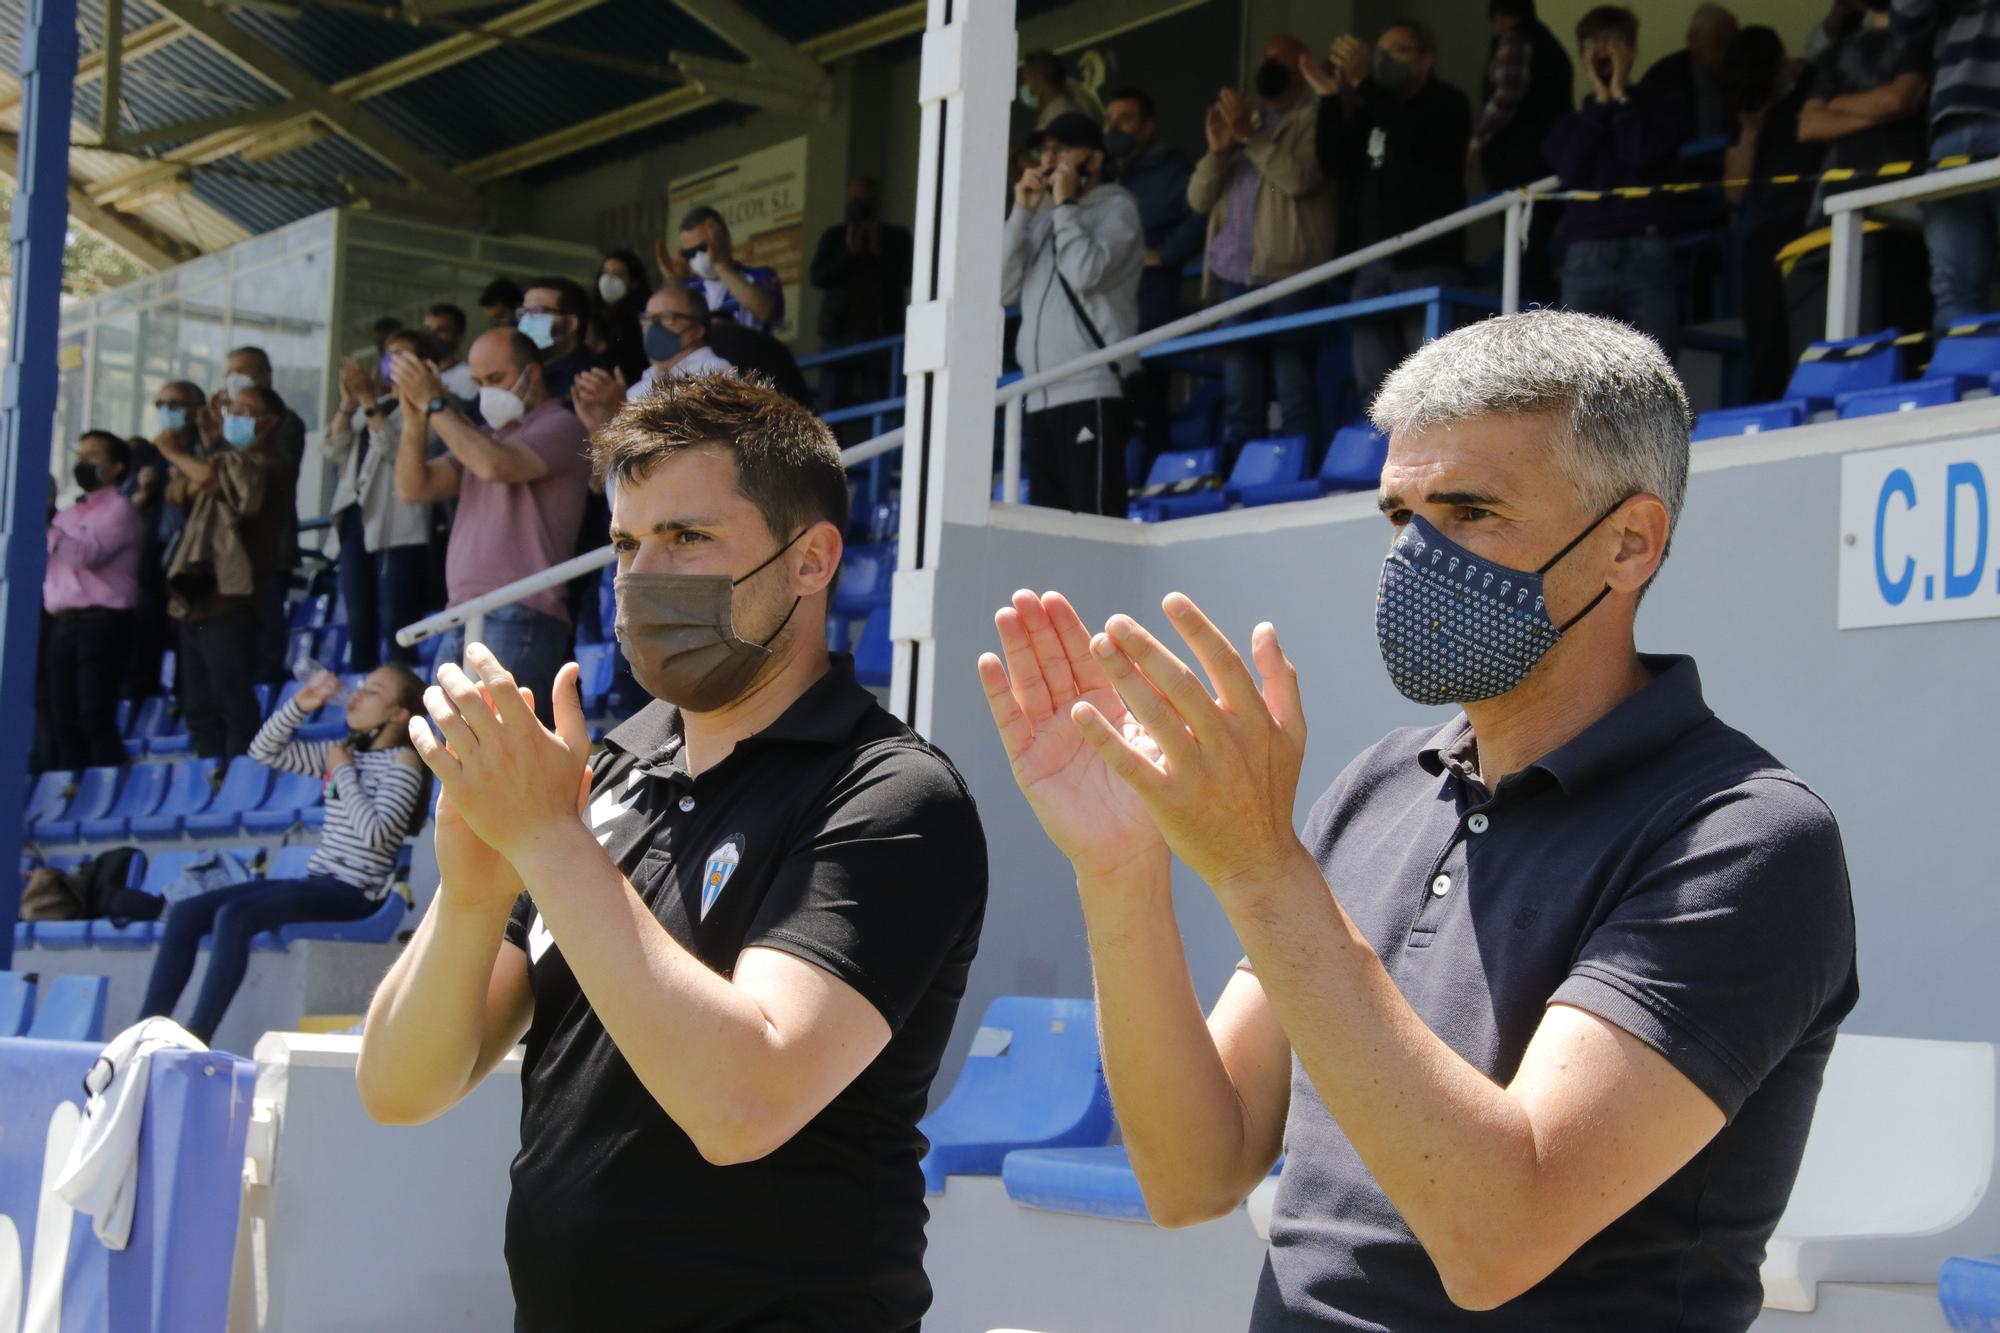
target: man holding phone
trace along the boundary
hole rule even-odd
[[[1146,249],[1144,227],[1134,196],[1104,179],[1106,158],[1101,125],[1080,113],[1059,115],[1041,134],[1039,160],[1020,176],[1003,238],[1002,300],[1023,310],[1016,341],[1016,356],[1026,376],[1070,363],[1132,335],[1138,324],[1138,291]],[[1030,499],[1036,504],[1121,518],[1127,509],[1124,458],[1128,421],[1117,364],[1099,366],[1026,396],[1023,434]]]

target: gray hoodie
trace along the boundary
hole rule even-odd
[[[1137,303],[1145,249],[1143,226],[1135,198],[1121,186],[1103,183],[1061,207],[1049,203],[1032,212],[1016,207],[1005,221],[1002,297],[1005,304],[1019,304],[1022,311],[1015,352],[1025,375],[1060,366],[1098,350],[1056,278],[1059,269],[1107,346],[1131,336],[1138,328]],[[1118,366],[1101,366],[1026,396],[1023,409],[1030,411],[1076,402],[1120,396]]]

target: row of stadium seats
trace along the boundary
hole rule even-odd
[[[241,755],[224,765],[216,759],[187,759],[169,764],[138,764],[124,770],[108,766],[75,771],[55,770],[38,775],[30,788],[24,831],[30,841],[48,844],[134,840],[140,841],[247,834],[283,835],[296,828],[317,829],[324,824],[323,784],[317,776],[279,772]]]
[[[1387,436],[1363,421],[1339,428],[1314,470],[1310,442],[1304,434],[1246,441],[1226,479],[1220,475],[1220,450],[1209,448],[1163,453],[1154,462],[1145,485],[1129,505],[1129,517],[1140,522],[1156,522],[1220,512],[1232,507],[1255,507],[1317,498],[1332,493],[1374,489],[1387,454]]]
[[[1812,343],[1796,366],[1783,397],[1775,401],[1703,412],[1692,434],[1696,441],[1798,427],[1829,414],[1841,419],[1908,411],[2000,393],[2000,313],[1975,317],[1937,339],[1931,359],[1920,374],[1908,379],[1903,376],[1904,347],[1898,341],[1901,332],[1891,329],[1853,339]]]
[[[63,975],[42,980],[32,975],[0,970],[0,1038],[23,1037],[52,1041],[81,1042],[101,1040],[108,990],[107,979],[101,976]]]
[[[242,846],[217,852],[192,850],[140,851],[131,860],[125,887],[161,897],[193,861],[217,854],[229,859],[244,878],[289,879],[304,877],[315,849],[308,844],[268,849],[261,846]],[[119,925],[106,918],[15,923],[15,948],[147,948],[160,939],[159,921],[133,921]],[[394,938],[408,908],[404,894],[391,890],[371,915],[351,921],[294,923],[258,934],[251,946],[256,950],[279,951],[298,940],[388,941]],[[51,868],[73,872],[83,869],[87,856],[50,856],[38,862]],[[410,849],[404,847],[396,871],[399,883],[410,873]],[[24,856],[23,875],[38,863]]]

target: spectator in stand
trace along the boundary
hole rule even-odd
[[[403,330],[390,337],[378,366],[368,369],[349,358],[340,369],[341,400],[324,445],[326,460],[341,470],[331,507],[339,543],[337,567],[341,596],[347,612],[349,672],[371,671],[383,660],[414,667],[417,650],[396,643],[395,631],[424,615],[431,518],[427,505],[404,502],[395,492],[395,464],[402,431],[401,408],[388,374],[397,352],[435,363],[435,346],[422,330]]]
[[[116,721],[117,701],[125,682],[140,596],[139,565],[147,535],[141,515],[119,490],[130,460],[126,441],[106,431],[90,431],[80,438],[73,476],[83,495],[76,503],[54,515],[48,531],[43,603],[49,618],[43,664],[46,673],[53,767],[71,769],[123,763],[125,756]]]
[[[605,354],[612,368],[622,371],[628,381],[635,381],[645,370],[648,360],[641,344],[639,317],[653,291],[647,268],[635,253],[620,250],[607,252],[601,261],[594,294],[594,311],[602,318],[606,345]]]
[[[1146,331],[1180,316],[1184,266],[1201,254],[1206,221],[1188,205],[1187,189],[1194,167],[1182,149],[1158,141],[1155,103],[1148,92],[1135,86],[1116,89],[1105,100],[1104,143],[1117,183],[1132,194],[1139,209],[1146,244],[1138,296],[1138,331]],[[1124,395],[1144,436],[1148,459],[1171,448],[1168,371],[1144,365],[1123,382]]]
[[[1733,132],[1735,125],[1719,75],[1724,56],[1741,27],[1733,13],[1720,4],[1704,3],[1697,7],[1689,21],[1684,47],[1656,61],[1646,72],[1641,82],[1666,87],[1677,93],[1683,110],[1682,139],[1708,139]]]
[[[1206,300],[1229,299],[1330,260],[1335,254],[1334,194],[1315,157],[1316,99],[1297,71],[1307,49],[1295,36],[1279,35],[1266,42],[1255,78],[1259,110],[1234,89],[1223,89],[1203,124],[1209,151],[1195,166],[1188,188],[1189,206],[1208,217],[1203,294]],[[1282,339],[1232,345],[1224,357],[1226,405],[1225,440],[1231,458],[1244,441],[1267,434],[1267,406],[1274,386],[1284,433],[1318,438],[1313,339]],[[1314,308],[1323,296],[1310,288],[1259,307],[1247,318],[1264,319]]]
[[[591,302],[581,285],[561,276],[533,279],[525,290],[516,326],[537,347],[540,373],[548,395],[567,406],[573,379],[585,370],[609,368],[608,362],[592,353],[585,342],[585,322]],[[484,385],[475,368],[474,379]]]
[[[423,318],[424,328],[429,335],[441,379],[452,396],[463,404],[477,400],[477,386],[461,354],[467,327],[465,312],[454,304],[438,303],[429,307]],[[382,384],[387,385],[387,378],[384,374]]]
[[[1465,207],[1464,167],[1470,131],[1470,104],[1463,92],[1435,77],[1435,35],[1422,22],[1402,21],[1385,28],[1374,47],[1350,33],[1335,40],[1329,64],[1301,59],[1298,68],[1319,96],[1315,150],[1321,172],[1354,197],[1354,234],[1344,249],[1354,250],[1386,240]],[[1459,282],[1464,256],[1463,231],[1455,231],[1356,270],[1351,291],[1355,301]],[[1424,318],[1420,309],[1386,319],[1355,324],[1350,335],[1356,386],[1365,407],[1389,372],[1422,342]]]
[[[873,179],[859,176],[848,183],[844,220],[822,232],[808,272],[809,281],[822,292],[817,328],[825,346],[854,344],[892,336],[902,332],[913,259],[913,238],[908,229],[883,221],[879,185]],[[827,368],[828,407],[876,401],[897,391],[888,378],[890,359],[885,353],[841,361]],[[846,423],[851,431],[863,428],[864,422]]]
[[[573,412],[546,389],[535,343],[518,330],[493,329],[474,341],[468,360],[479,383],[482,429],[451,406],[435,371],[414,355],[394,355],[391,370],[404,420],[396,463],[397,493],[404,502],[419,504],[459,500],[446,557],[447,605],[455,606],[553,566],[575,554],[589,482],[588,433]],[[484,614],[483,640],[535,694],[537,708],[546,721],[555,673],[571,652],[572,619],[566,592],[560,584]],[[463,654],[464,630],[444,634],[438,660],[454,661]],[[447,448],[445,457],[427,458],[426,442],[434,430]]]
[[[587,371],[573,385],[573,408],[591,433],[608,423],[626,403],[646,396],[664,378],[731,370],[731,363],[716,353],[706,342],[709,326],[708,313],[697,290],[669,285],[651,293],[640,321],[648,365],[643,375],[628,386],[622,371]]]
[[[1488,13],[1491,41],[1482,94],[1484,101],[1470,143],[1488,191],[1520,188],[1552,174],[1543,152],[1543,144],[1554,123],[1573,108],[1574,71],[1563,44],[1538,17],[1534,0],[1489,0]],[[1523,302],[1552,303],[1559,290],[1548,246],[1563,213],[1561,204],[1545,199],[1534,206],[1521,268]]]
[[[1638,19],[1629,9],[1605,4],[1586,11],[1576,27],[1580,57],[1594,88],[1581,107],[1556,121],[1543,152],[1567,189],[1593,190],[1669,182],[1682,138],[1683,109],[1680,94],[1663,84],[1633,83],[1630,76],[1637,53]],[[1563,220],[1569,239],[1561,278],[1562,304],[1569,309],[1615,317],[1655,338],[1671,361],[1679,349],[1679,330],[1673,257],[1666,236],[1673,222],[1674,197],[1657,193],[1634,199],[1613,197],[1569,203]]]
[[[1828,13],[1809,33],[1802,48],[1802,57],[1807,65],[1814,64],[1835,44],[1859,26],[1867,7],[1866,0],[1832,0]]]
[[[261,542],[269,547],[259,562],[259,583],[256,595],[257,641],[254,681],[273,684],[284,680],[289,625],[285,606],[291,575],[298,562],[296,483],[303,461],[307,425],[294,410],[284,408],[272,444],[287,458],[292,479],[266,496],[257,520]],[[205,444],[213,451],[223,444],[220,434],[222,419],[244,389],[250,387],[273,388],[273,369],[267,353],[258,346],[241,346],[228,354],[224,387],[211,401],[209,410],[197,418]]]
[[[667,279],[701,291],[709,310],[760,332],[772,332],[784,321],[784,295],[778,273],[772,267],[738,264],[730,231],[722,216],[712,207],[700,206],[689,210],[680,224],[678,254],[662,240],[656,244],[656,257]]]
[[[525,295],[517,283],[505,278],[496,278],[483,289],[477,301],[488,320],[490,327],[514,327]]]
[[[171,638],[171,623],[167,617],[163,561],[167,509],[164,494],[171,467],[150,440],[136,436],[127,441],[128,460],[125,475],[118,488],[139,513],[144,533],[138,569],[139,601],[133,617],[131,645],[127,655],[129,668],[123,693],[137,700],[160,692],[162,656]]]
[[[422,824],[428,779],[408,739],[409,722],[421,707],[424,684],[409,668],[393,665],[377,668],[356,688],[346,706],[347,738],[337,741],[293,740],[298,725],[331,698],[339,681],[322,670],[260,727],[248,752],[260,763],[285,771],[324,779],[326,820],[305,877],[294,880],[256,879],[184,898],[166,909],[158,951],[138,1017],[171,1016],[190,977],[201,939],[212,935],[209,963],[185,1029],[206,1043],[212,1040],[246,972],[251,943],[259,933],[293,923],[358,920],[374,913],[389,893],[402,842]]]
[[[239,390],[221,421],[218,444],[195,453],[183,451],[175,434],[164,430],[155,442],[176,471],[167,493],[167,503],[186,512],[185,525],[168,567],[169,611],[180,624],[181,701],[191,740],[199,757],[226,758],[245,753],[259,726],[259,710],[254,688],[258,637],[257,596],[296,549],[296,519],[284,502],[296,486],[296,471],[280,441],[288,411],[276,391],[253,383]]]
[[[1931,162],[1964,157],[1978,162],[2000,154],[2000,0],[1893,0],[1897,28],[1915,38],[1931,40],[1935,77],[1929,108]],[[1990,188],[1924,203],[1924,233],[1929,252],[1934,327],[1941,330],[1993,309],[1994,253],[2000,245],[2000,192]]]
[[[1775,184],[1773,176],[1811,176],[1819,171],[1822,154],[1817,146],[1798,141],[1798,121],[1808,87],[1793,78],[1782,40],[1771,27],[1746,26],[1732,43],[1719,73],[1739,126],[1724,159],[1723,178],[1750,182],[1727,188],[1727,199],[1739,209],[1735,233],[1742,287],[1740,300],[1747,352],[1746,387],[1750,401],[1766,401],[1780,397],[1801,348],[1792,347],[1785,316],[1785,292],[1778,265],[1778,252],[1805,231],[1812,189],[1809,183]]]
[[[1045,131],[1041,163],[1020,176],[1003,238],[1002,301],[1022,308],[1016,343],[1017,360],[1027,377],[1065,365],[1130,336],[1136,328],[1139,278],[1143,267],[1144,233],[1136,201],[1126,189],[1106,182],[1102,132],[1098,123],[1080,113],[1057,118]],[[1023,404],[1024,470],[1034,504],[1118,517],[1126,513],[1125,444],[1128,431],[1118,365],[1098,367],[1029,394]]]
[[[173,475],[167,444],[160,436],[170,436],[172,445],[185,453],[200,454],[205,447],[198,423],[208,407],[206,394],[198,385],[184,380],[165,383],[156,395],[154,405],[156,433],[151,442],[164,465],[165,473],[161,480],[161,505],[159,529],[163,550],[170,546],[185,523],[186,509],[166,503],[166,492]]]
[[[1922,163],[1927,150],[1925,115],[1932,62],[1929,35],[1895,29],[1885,0],[1876,0],[1857,27],[1829,49],[1814,66],[1797,121],[1797,136],[1803,144],[1824,147],[1823,168],[1871,169],[1892,162]],[[1920,230],[1895,217],[1868,218],[1862,242],[1864,273],[1861,316],[1864,330],[1887,326],[1908,330],[1927,328],[1934,317],[1927,279],[1930,264]],[[1823,335],[1828,246],[1808,242],[1786,252],[1794,260],[1785,288],[1793,344],[1801,347]],[[1813,191],[1808,225],[1819,228],[1828,222],[1820,205],[1830,191],[1856,187],[1820,182]]]
[[[1088,110],[1075,93],[1062,58],[1052,51],[1043,49],[1030,52],[1022,58],[1017,99],[1024,108],[1035,114],[1034,129],[1038,132],[1047,130],[1059,117],[1068,114],[1089,114]]]

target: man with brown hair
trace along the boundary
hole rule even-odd
[[[556,677],[554,731],[538,726],[511,674],[482,644],[467,648],[467,670],[443,665],[412,739],[442,785],[436,839],[441,882],[434,906],[374,997],[357,1077],[365,1106],[384,1122],[417,1123],[443,1113],[524,1037],[522,1148],[514,1161],[506,1247],[521,1328],[828,1328],[866,1333],[914,1330],[927,1307],[919,1120],[957,1010],[983,918],[987,863],[977,812],[951,762],[881,708],[855,681],[850,659],[827,653],[822,628],[848,507],[844,472],[828,428],[768,385],[726,373],[665,379],[595,435],[595,465],[612,493],[620,639],[640,684],[658,700],[610,733],[593,765],[572,663]]]

